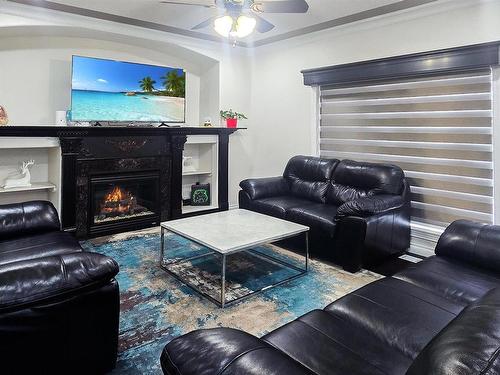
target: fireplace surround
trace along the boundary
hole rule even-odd
[[[171,138],[147,136],[122,136],[118,137],[100,137],[66,138],[60,139],[63,155],[63,187],[74,187],[74,206],[70,205],[63,198],[62,205],[64,226],[74,222],[77,237],[83,238],[139,229],[155,225],[171,218],[172,170],[173,154],[171,144]],[[133,198],[142,200],[134,203],[143,207],[147,206],[151,209],[148,215],[118,215],[96,220],[97,205],[103,203],[95,201],[103,198],[103,194],[111,193],[114,187],[122,188],[122,192],[132,195],[139,193],[149,195]],[[63,197],[71,197],[72,192],[69,188],[63,191]],[[176,140],[183,143],[185,138]],[[141,181],[143,190],[139,191]],[[149,199],[154,202],[143,203]],[[126,204],[125,197],[121,203]]]

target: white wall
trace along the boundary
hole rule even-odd
[[[253,151],[254,174],[260,176],[275,175],[281,173],[284,165],[290,156],[297,154],[310,154],[314,152],[312,139],[314,126],[314,89],[303,85],[301,70],[306,69],[432,50],[491,41],[500,40],[500,1],[465,1],[455,0],[451,2],[436,6],[432,4],[424,7],[357,23],[264,46],[257,49],[252,72],[252,105],[251,114],[253,131],[260,135]]]

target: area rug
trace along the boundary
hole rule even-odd
[[[162,374],[159,363],[159,359],[162,348],[175,337],[199,328],[228,327],[241,329],[257,336],[261,336],[311,310],[323,307],[349,292],[378,279],[380,275],[367,271],[351,274],[331,265],[315,260],[311,261],[308,273],[289,282],[222,309],[198,294],[159,267],[160,238],[158,228],[104,237],[82,242],[83,248],[113,257],[121,267],[117,279],[120,285],[121,305],[119,347],[119,356],[117,366],[113,374]],[[291,270],[278,264],[266,262],[259,256],[244,253],[228,259],[229,298],[235,298],[262,285],[292,275]],[[206,285],[205,292],[217,294],[219,280],[217,276],[219,271],[217,258],[208,257],[176,266],[179,273],[191,281]],[[166,256],[168,261],[177,260],[196,253],[210,253],[207,249],[177,235],[169,234],[166,238]],[[304,260],[303,256],[268,244],[254,249],[265,254],[272,254],[300,267]]]

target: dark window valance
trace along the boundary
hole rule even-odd
[[[500,65],[500,41],[494,42],[446,49],[360,62],[313,69],[303,70],[304,84],[309,86],[330,85],[334,84],[345,85],[360,83],[367,81],[408,78],[429,75],[463,72]]]

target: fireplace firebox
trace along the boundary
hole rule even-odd
[[[114,231],[118,228],[122,229],[135,228],[142,226],[158,225],[160,218],[159,189],[159,173],[137,173],[135,174],[127,174],[96,176],[91,177],[90,181],[91,185],[90,194],[90,211],[89,230],[91,234]]]

